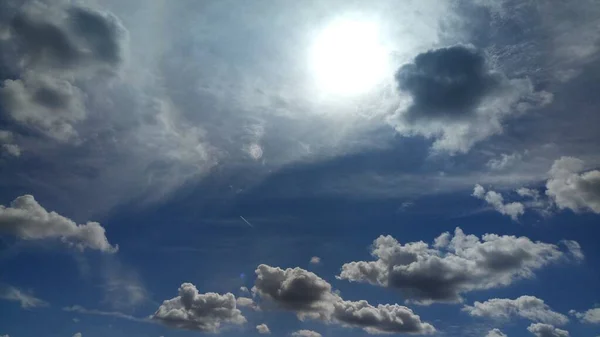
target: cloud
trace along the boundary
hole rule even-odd
[[[203,294],[199,293],[195,286],[189,283],[183,283],[179,289],[179,296],[168,300],[165,300],[151,318],[167,326],[175,328],[204,332],[218,332],[223,324],[240,325],[248,322],[242,314],[240,310],[236,308],[236,300],[234,294],[228,293],[223,295],[215,293],[209,293]]]
[[[26,309],[30,309],[49,306],[48,303],[36,297],[29,293],[23,293],[20,289],[10,286],[0,287],[0,299],[17,302],[21,303],[20,304],[21,308]]]
[[[266,324],[261,324],[256,326],[256,330],[257,330],[259,334],[270,334],[271,332],[269,328]]]
[[[313,256],[310,260],[310,264],[312,264],[316,265],[321,263],[321,258],[316,256]]]
[[[252,298],[242,297],[238,297],[236,300],[236,305],[239,307],[248,307],[254,310],[260,310],[259,306],[256,304]]]
[[[257,278],[253,291],[262,298],[271,302],[283,309],[295,312],[300,319],[312,318],[349,327],[359,327],[369,333],[404,333],[427,334],[435,332],[435,328],[428,323],[424,323],[412,310],[404,306],[387,304],[375,306],[371,305],[366,301],[346,301],[332,291],[331,285],[313,273],[300,268],[286,269],[264,265],[260,265],[256,270]]]
[[[105,230],[98,222],[89,222],[79,225],[67,218],[53,211],[49,212],[45,209],[30,195],[24,195],[15,199],[8,207],[0,205],[0,233],[12,235],[20,239],[25,240],[59,239],[68,245],[76,247],[81,250],[87,249],[91,249],[109,253],[113,253],[118,250],[118,246],[111,246],[105,235]]]
[[[10,155],[15,157],[19,157],[21,154],[21,150],[19,146],[13,143],[13,135],[12,131],[0,130],[0,144],[4,152]]]
[[[321,337],[323,336],[319,333],[311,330],[299,330],[294,332],[290,335],[293,337]]]
[[[78,332],[74,334],[73,337],[82,337],[82,333]]]
[[[582,313],[572,310],[569,313],[574,316],[578,318],[581,322],[595,324],[600,324],[600,308],[594,308],[586,311]]]
[[[68,307],[64,307],[62,310],[66,312],[71,312],[80,314],[93,315],[113,317],[119,318],[132,321],[141,322],[148,322],[148,320],[143,318],[139,318],[126,314],[120,312],[112,311],[104,311],[93,309],[87,309],[79,305],[75,305]]]
[[[491,330],[487,333],[486,337],[509,337],[505,334],[500,330],[496,328]]]
[[[575,212],[581,212],[588,211],[596,213],[600,213],[600,171],[594,170],[586,172],[582,172],[584,168],[584,161],[571,157],[562,157],[555,161],[549,172],[550,177],[546,184],[546,195],[551,198],[559,209],[570,209]]]
[[[427,51],[416,56],[412,62],[401,67],[395,76],[400,92],[408,94],[411,99],[410,105],[404,110],[400,109],[391,121],[400,133],[410,135],[416,134],[435,139],[432,149],[453,153],[466,152],[476,143],[503,131],[502,122],[509,117],[520,114],[532,107],[549,103],[552,99],[552,95],[545,92],[536,92],[530,80],[526,79],[508,79],[503,74],[491,70],[484,54],[471,46],[457,45]]]
[[[486,166],[493,170],[498,171],[503,170],[514,165],[522,159],[522,155],[516,152],[511,154],[501,154],[501,157],[498,159],[491,159],[487,162]]]
[[[250,292],[248,288],[244,286],[240,287],[240,292],[245,294],[249,294]]]
[[[519,216],[523,215],[525,211],[525,207],[522,203],[518,202],[505,203],[502,195],[501,194],[491,190],[486,192],[484,188],[480,184],[476,184],[472,196],[484,200],[497,211],[504,215],[510,216],[513,221],[518,221]]]
[[[514,300],[494,298],[483,302],[475,302],[473,306],[465,306],[462,310],[468,312],[471,316],[484,317],[496,319],[508,319],[512,316],[518,316],[532,321],[556,325],[566,325],[569,321],[568,317],[552,310],[543,300],[532,296],[522,296]]]
[[[338,278],[356,282],[364,282],[401,291],[407,301],[422,304],[428,304],[434,302],[459,302],[463,300],[461,294],[472,291],[505,287],[520,279],[533,277],[536,270],[570,256],[561,251],[557,245],[532,241],[528,238],[493,234],[485,234],[480,238],[473,235],[466,235],[460,228],[456,228],[454,235],[445,232],[436,239],[433,248],[423,241],[402,244],[390,236],[381,236],[374,241],[371,253],[377,260],[345,263]]]
[[[526,329],[533,334],[538,337],[568,337],[570,336],[569,332],[561,329],[555,328],[553,325],[540,323],[533,323]]]

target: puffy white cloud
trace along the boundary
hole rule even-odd
[[[495,319],[507,319],[513,316],[519,316],[532,321],[557,325],[563,325],[568,323],[568,317],[552,310],[543,300],[533,296],[522,296],[516,299],[502,299],[496,298],[488,300],[484,302],[475,302],[473,306],[465,306],[462,310],[468,312],[471,316],[494,318]]]
[[[239,307],[248,307],[254,310],[260,310],[260,309],[257,303],[256,304],[252,298],[244,297],[238,297],[236,300],[236,305]]]
[[[568,331],[556,328],[553,325],[540,323],[533,323],[526,329],[533,334],[538,337],[569,337],[570,335]]]
[[[321,262],[321,258],[316,256],[314,256],[310,259],[310,263],[313,264],[320,264]]]
[[[293,337],[319,337],[323,336],[319,333],[311,330],[299,330],[294,332],[290,335]]]
[[[487,333],[486,337],[509,337],[505,334],[500,330],[496,328],[494,328]]]
[[[569,313],[573,315],[583,322],[585,323],[600,324],[600,308],[594,308],[588,310],[584,312],[578,312],[572,309]]]
[[[264,265],[260,265],[256,270],[257,278],[253,291],[257,294],[281,308],[295,312],[301,320],[307,318],[320,319],[327,322],[340,324],[344,326],[362,328],[369,333],[380,333],[384,332],[426,334],[435,332],[435,328],[431,324],[422,322],[419,316],[410,309],[404,306],[387,304],[375,306],[371,305],[366,301],[346,301],[332,291],[331,285],[313,273],[300,268],[286,269]]]
[[[82,337],[82,333],[78,332],[74,334],[73,337]]]
[[[436,239],[433,247],[422,241],[402,244],[390,236],[381,236],[373,242],[371,253],[377,260],[345,263],[338,278],[352,281],[368,283],[400,290],[408,301],[424,304],[435,302],[462,302],[462,293],[477,290],[489,289],[507,286],[520,279],[533,277],[537,269],[571,256],[571,252],[565,253],[557,245],[532,241],[526,237],[491,234],[485,234],[480,238],[473,235],[466,235],[460,228],[456,228],[453,236],[448,233],[444,233]]]
[[[25,195],[17,198],[7,207],[0,204],[0,233],[8,234],[24,240],[58,239],[67,244],[76,247],[81,250],[88,249],[92,249],[111,253],[118,251],[118,246],[112,246],[106,237],[104,228],[98,222],[90,222],[78,225],[73,221],[53,211],[49,212],[45,209],[36,201],[32,195]]]
[[[550,177],[546,184],[546,193],[554,202],[559,209],[570,209],[575,212],[588,211],[596,213],[600,213],[600,171],[596,170],[586,172],[582,172],[584,168],[584,162],[576,158],[570,157],[562,157],[555,161],[549,173]]]
[[[171,327],[204,332],[218,332],[223,324],[238,325],[245,324],[247,320],[236,306],[236,300],[234,294],[228,293],[223,295],[215,293],[200,294],[194,284],[184,283],[179,287],[179,296],[168,300],[163,301],[159,308],[150,318]]]
[[[256,330],[257,330],[259,334],[270,334],[271,332],[269,328],[266,324],[261,324],[256,326]]]
[[[48,303],[36,297],[29,293],[26,293],[17,288],[11,286],[7,286],[3,287],[0,287],[0,299],[11,301],[19,302],[22,309],[30,309],[40,307],[44,307],[49,305]]]
[[[522,203],[518,202],[504,203],[503,196],[499,193],[490,190],[486,192],[484,188],[480,184],[476,184],[472,196],[484,200],[497,211],[504,215],[510,216],[512,220],[517,221],[519,216],[523,215],[525,211],[525,207]]]

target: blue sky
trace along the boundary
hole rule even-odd
[[[4,0],[0,8],[0,337],[119,336],[267,335],[299,337],[360,336],[372,334],[499,337],[514,336],[560,337],[600,336],[600,227],[600,183],[598,74],[600,6],[593,0],[560,2],[545,0],[435,1],[278,1]]]

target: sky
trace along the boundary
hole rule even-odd
[[[117,337],[126,336],[183,337],[199,335],[321,337],[382,335],[497,337],[600,337],[600,123],[598,85],[600,78],[600,4],[595,0],[375,0],[371,1],[97,0],[4,0],[0,2],[0,337]]]

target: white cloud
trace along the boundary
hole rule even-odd
[[[249,294],[250,292],[248,288],[244,286],[240,287],[240,292],[242,293]]]
[[[73,337],[82,337],[82,333],[78,332],[74,334]]]
[[[150,318],[171,327],[196,331],[217,333],[221,329],[223,324],[241,325],[247,322],[246,318],[242,314],[240,310],[236,308],[236,300],[234,294],[228,293],[223,295],[215,293],[209,293],[203,294],[199,293],[195,286],[189,283],[183,283],[179,289],[179,296],[168,300],[163,301],[159,308]]]
[[[593,308],[581,313],[574,310],[570,310],[572,311],[568,312],[578,318],[581,322],[595,324],[600,324],[600,308]]]
[[[321,337],[323,336],[319,333],[311,330],[299,330],[294,332],[290,335],[293,337]]]
[[[321,262],[321,258],[316,256],[314,256],[310,259],[310,263],[313,264],[320,264]]]
[[[261,324],[256,326],[256,330],[257,330],[259,334],[270,334],[271,332],[269,328],[266,324]]]
[[[537,337],[569,337],[570,335],[568,331],[556,328],[553,325],[540,323],[533,323],[526,329]]]
[[[501,154],[501,157],[498,159],[490,159],[486,164],[490,169],[498,171],[503,170],[510,167],[514,165],[522,159],[522,155],[516,152],[511,154]]]
[[[132,321],[141,322],[147,322],[147,319],[139,318],[126,314],[120,312],[112,311],[105,311],[93,309],[87,309],[79,305],[73,305],[75,306],[65,307],[62,310],[66,312],[71,312],[80,314],[93,315],[114,317]],[[78,319],[74,318],[74,322],[78,322]]]
[[[508,319],[512,316],[518,316],[536,322],[546,323],[556,325],[563,325],[567,324],[569,320],[567,316],[554,311],[542,300],[533,296],[522,296],[514,300],[494,298],[483,302],[475,302],[473,306],[465,306],[462,310],[467,312],[472,316],[493,318],[496,319]]]
[[[576,158],[570,157],[562,157],[555,161],[549,173],[550,177],[545,185],[547,189],[546,193],[554,202],[559,209],[570,209],[575,212],[590,211],[596,213],[600,213],[600,171],[596,170],[586,172],[582,172],[584,168],[584,162]]]
[[[17,198],[7,207],[0,204],[0,233],[13,235],[20,239],[25,240],[59,239],[68,245],[76,247],[81,250],[88,249],[92,249],[110,253],[114,253],[118,250],[118,246],[111,246],[105,234],[105,230],[98,222],[89,222],[79,225],[67,218],[53,211],[49,212],[45,209],[36,201],[32,195],[25,195]]]
[[[533,277],[538,269],[571,256],[571,252],[565,253],[557,245],[532,241],[528,238],[493,234],[485,234],[480,238],[473,235],[467,235],[457,227],[452,237],[449,233],[442,234],[440,238],[436,239],[433,248],[423,241],[402,244],[390,236],[381,236],[373,242],[372,253],[376,260],[345,263],[338,278],[358,282],[364,282],[376,285],[400,290],[407,300],[421,304],[428,304],[434,302],[459,302],[463,300],[461,294],[475,290],[491,289],[507,286],[520,279]]]
[[[11,301],[19,302],[22,309],[29,309],[41,307],[45,307],[49,305],[48,303],[36,297],[29,293],[26,293],[17,288],[10,286],[5,287],[0,287],[0,299]]]
[[[239,307],[246,307],[250,308],[254,310],[260,310],[260,309],[258,305],[252,298],[244,297],[237,297],[236,301],[236,305]]]
[[[484,188],[480,184],[476,184],[472,196],[484,200],[497,211],[502,214],[510,216],[513,221],[518,221],[519,216],[523,215],[525,211],[525,207],[522,203],[518,202],[504,203],[504,199],[501,194],[490,190],[486,192]]]
[[[403,333],[426,334],[435,333],[435,329],[431,324],[423,322],[411,309],[404,306],[387,304],[374,306],[365,301],[345,301],[333,291],[330,284],[313,273],[300,268],[286,269],[264,265],[260,265],[256,270],[257,278],[253,291],[263,299],[275,304],[279,307],[296,313],[300,319],[312,318],[349,327],[358,327],[369,333]]]
[[[491,330],[487,333],[486,337],[509,337],[505,334],[500,330],[496,328]]]

